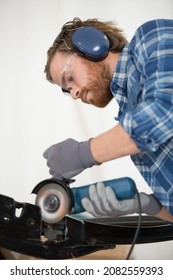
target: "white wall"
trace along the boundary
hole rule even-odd
[[[129,40],[138,26],[145,21],[155,18],[173,18],[173,0],[109,0],[105,1],[93,0],[0,0],[0,97],[0,127],[1,131],[0,144],[1,165],[0,188],[0,193],[11,196],[18,201],[34,202],[34,197],[30,194],[34,186],[40,181],[50,177],[46,163],[42,156],[43,151],[51,145],[69,137],[82,141],[94,136],[110,128],[115,124],[114,119],[118,109],[114,100],[106,109],[97,109],[63,96],[60,89],[46,81],[43,71],[46,60],[46,52],[60,30],[62,24],[76,16],[84,19],[96,17],[102,20],[114,20],[124,29]],[[150,191],[130,160],[126,157],[83,172],[77,177],[76,186],[106,179],[125,176],[132,176],[140,190]],[[138,245],[136,255],[140,258],[144,257]],[[158,253],[152,257],[158,257]],[[169,256],[173,259],[173,253]]]

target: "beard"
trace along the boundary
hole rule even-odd
[[[103,62],[99,62],[95,63],[96,62],[87,61],[86,63],[88,75],[88,82],[86,87],[83,87],[80,96],[81,96],[86,93],[89,92],[91,96],[89,102],[89,104],[91,104],[97,107],[103,108],[103,107],[107,106],[109,102],[113,99],[113,96],[110,90],[111,75],[107,67]]]

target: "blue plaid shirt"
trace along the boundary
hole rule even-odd
[[[120,107],[118,116],[119,122],[127,132],[136,144],[142,153],[131,156],[133,161],[148,184],[156,196],[168,211],[173,215],[173,20],[158,19],[146,23],[139,27],[131,41],[124,48],[120,55],[111,84],[111,90],[117,101]]]

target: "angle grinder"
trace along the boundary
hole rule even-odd
[[[42,215],[42,220],[47,223],[52,224],[60,222],[67,214],[75,214],[84,212],[85,210],[82,205],[81,200],[85,197],[89,197],[89,187],[91,184],[79,187],[71,187],[70,189],[70,184],[76,180],[66,180],[48,179],[41,182],[33,189],[32,193],[37,194],[35,204],[40,207]],[[130,199],[133,198],[136,193],[136,187],[135,183],[131,178],[127,177],[123,177],[121,178],[104,181],[105,186],[111,186],[118,200]]]

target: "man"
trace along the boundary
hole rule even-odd
[[[122,31],[111,22],[102,22],[95,19],[91,19],[84,21],[76,18],[72,21],[66,23],[48,51],[48,58],[45,70],[47,79],[61,87],[62,91],[72,96],[74,100],[78,99],[87,104],[91,104],[97,107],[104,107],[115,97],[119,105],[118,123],[111,129],[96,137],[84,142],[78,142],[72,139],[68,139],[47,149],[44,154],[52,176],[60,179],[73,177],[87,168],[118,158],[129,155],[154,193],[149,205],[154,205],[152,201],[160,201],[161,206],[151,213],[165,219],[172,221],[173,209],[173,20],[158,19],[148,22],[139,27],[129,44]],[[85,209],[92,209],[88,212],[94,213],[94,208],[102,208],[101,204],[94,205],[94,201],[91,199],[86,201]],[[99,189],[96,187],[90,192],[98,198]],[[109,199],[113,193],[103,192],[109,197],[107,203],[112,205]],[[107,213],[114,212],[111,205]]]

